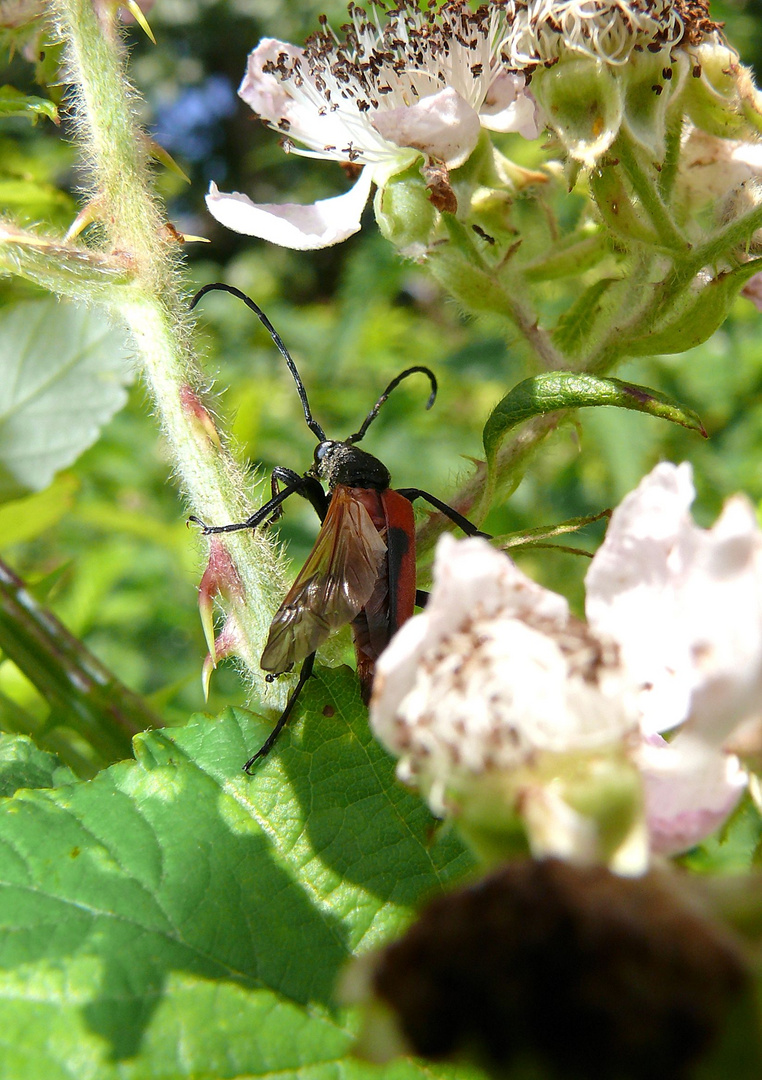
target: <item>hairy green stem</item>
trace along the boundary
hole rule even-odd
[[[133,274],[128,296],[122,285],[108,306],[127,324],[133,336],[142,370],[172,453],[177,474],[195,513],[217,525],[244,519],[250,511],[244,497],[245,483],[239,468],[220,443],[209,414],[201,401],[202,380],[194,359],[187,306],[179,284],[177,243],[170,235],[151,187],[144,137],[136,118],[113,8],[105,3],[96,8],[91,0],[53,0],[59,29],[67,45],[68,76],[75,89],[74,114],[78,135],[91,170],[93,199],[106,228],[111,249],[127,260]],[[218,540],[232,562],[235,588],[222,589],[230,601],[232,621],[227,628],[255,690],[276,705],[283,701],[285,687],[269,688],[258,664],[275,601],[282,589],[282,569],[275,547],[265,535],[245,533],[226,534]]]

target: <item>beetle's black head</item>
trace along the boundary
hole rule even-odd
[[[365,451],[345,442],[326,440],[319,443],[315,450],[313,471],[318,478],[325,480],[331,490],[339,484],[355,487],[373,488],[379,490],[385,490],[390,484],[390,474],[381,461]]]

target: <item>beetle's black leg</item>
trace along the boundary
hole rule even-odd
[[[327,511],[328,500],[319,482],[313,476],[303,476],[282,467],[277,467],[273,471],[273,477],[277,480],[285,481],[286,486],[280,490],[263,506],[243,522],[220,526],[207,525],[194,515],[187,519],[201,526],[203,535],[231,532],[251,528],[255,528],[263,524],[269,524],[278,517],[281,505],[290,495],[296,493],[307,499],[313,506],[322,522]]]
[[[207,525],[194,515],[189,516],[188,520],[201,526],[202,534],[206,535],[238,531],[250,528],[255,528],[267,520],[280,506],[288,497],[299,490],[295,485],[283,489],[263,506],[243,522],[236,523],[220,526]]]
[[[294,486],[294,482],[298,482],[301,478],[291,470],[284,467],[275,466],[272,471],[270,480],[271,484],[271,501],[277,497],[281,489],[279,483],[281,481],[288,485]],[[279,504],[274,510],[270,518],[266,523],[268,526],[273,524],[279,520],[283,513],[282,504]]]
[[[424,499],[455,523],[467,536],[478,536],[491,539],[490,535],[481,531],[470,521],[454,509],[434,496],[420,489],[414,488],[397,489],[398,493],[412,502],[418,498]]]
[[[416,589],[415,598],[415,605],[418,607],[423,608],[427,605],[430,595],[429,591]]]
[[[287,721],[305,684],[312,674],[316,654],[314,652],[306,657],[302,666],[297,684],[292,692],[282,713],[273,730],[259,750],[243,765],[243,771],[248,773],[256,761],[266,756],[272,748],[277,738]]]

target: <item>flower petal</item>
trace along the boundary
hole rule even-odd
[[[249,55],[246,73],[237,93],[259,117],[290,138],[329,158],[349,159],[351,147],[347,144],[354,142],[343,113],[329,109],[310,78],[309,65],[305,58],[303,49],[286,42],[265,37]],[[296,64],[301,70],[299,79],[292,77],[285,81],[270,70],[263,70],[271,65],[275,65],[289,69]]]
[[[690,665],[690,646],[681,626],[673,584],[674,568],[688,557],[680,552],[681,532],[690,521],[689,509],[695,494],[689,464],[678,467],[665,462],[656,467],[614,512],[603,544],[596,554],[586,577],[586,612],[591,629],[616,640],[630,675],[646,734],[670,729],[685,720],[689,712],[691,685],[686,673]]]
[[[377,112],[372,117],[372,124],[383,138],[402,147],[412,147],[431,157],[443,161],[448,168],[455,168],[463,164],[477,144],[481,127],[478,115],[465,99],[452,88],[448,88],[425,98],[415,104]]]
[[[669,744],[658,736],[651,736],[638,753],[638,763],[644,779],[647,818],[652,850],[664,854],[676,854],[696,845],[717,829],[734,809],[746,786],[748,777],[735,756],[709,747],[705,741],[686,732],[680,734]]]
[[[366,167],[353,187],[344,194],[305,205],[289,203],[277,204],[257,204],[241,193],[221,193],[213,182],[206,200],[209,211],[220,223],[236,232],[257,237],[287,248],[299,250],[313,250],[330,246],[343,241],[360,229],[362,212],[369,196],[372,177],[370,169]]]
[[[506,72],[501,72],[490,86],[479,115],[482,126],[489,130],[501,132],[517,132],[530,141],[539,136],[541,129],[537,104],[531,93],[527,90],[525,77],[521,74]]]
[[[762,311],[762,273],[757,273],[749,280],[741,291],[741,295],[750,300],[756,306],[757,310]]]

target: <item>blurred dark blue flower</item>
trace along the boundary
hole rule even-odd
[[[222,144],[222,133],[219,122],[230,116],[236,108],[236,96],[230,80],[219,74],[212,74],[201,84],[184,88],[172,102],[157,108],[155,135],[159,143],[172,154],[176,154],[192,162],[199,162],[210,156]]]

